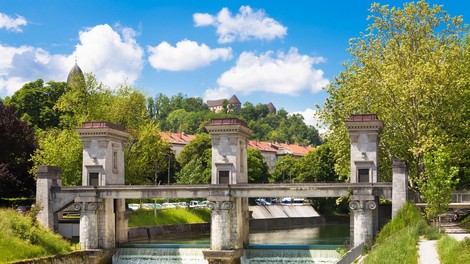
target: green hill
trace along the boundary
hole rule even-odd
[[[60,236],[43,227],[35,221],[35,217],[33,217],[33,212],[24,215],[21,213],[11,209],[0,209],[0,228],[1,232],[0,239],[0,263],[6,263],[21,260],[48,256],[70,252],[72,251],[71,244]]]

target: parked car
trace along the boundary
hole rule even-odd
[[[28,213],[30,211],[31,207],[29,206],[18,206],[16,209],[16,211],[21,213],[24,214]]]
[[[200,206],[199,201],[193,200],[189,202],[189,207],[192,208],[197,208],[201,207],[201,204]]]
[[[271,203],[267,201],[265,200],[267,199],[260,198],[258,199],[255,200],[255,201],[257,205],[271,205]]]
[[[167,202],[162,204],[162,209],[169,209],[176,208],[176,206],[172,203]]]
[[[139,209],[140,207],[140,205],[138,204],[132,203],[134,204],[128,204],[128,208],[133,211],[135,211]]]
[[[204,201],[199,202],[200,207],[207,207],[209,202],[206,200]]]

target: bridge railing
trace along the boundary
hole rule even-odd
[[[470,191],[464,190],[460,191],[456,191],[451,194],[451,199],[450,203],[470,203]],[[410,189],[410,195],[409,199],[415,203],[425,203],[425,202],[421,197],[420,193],[416,191],[411,191]]]

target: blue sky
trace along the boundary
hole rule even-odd
[[[27,0],[0,0],[0,97],[11,95],[25,83],[41,78],[45,80],[64,81],[76,58],[83,71],[94,73],[97,79],[112,89],[123,82],[129,83],[149,96],[154,96],[161,92],[169,96],[179,93],[209,99],[228,98],[235,93],[242,102],[249,101],[255,104],[272,102],[278,109],[283,108],[292,113],[296,112],[303,113],[307,123],[314,124],[313,113],[316,104],[323,104],[327,95],[321,88],[343,70],[342,63],[349,59],[348,40],[364,32],[368,24],[367,18],[372,1],[365,0],[347,1],[332,0],[328,1],[214,1],[205,0],[197,1],[169,0],[165,1],[84,0],[78,1]],[[437,1],[430,2],[440,4],[453,16],[463,15],[465,24],[470,18],[470,1],[445,0]],[[382,4],[400,7],[407,1],[377,1]]]

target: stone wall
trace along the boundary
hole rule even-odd
[[[78,251],[67,254],[58,255],[51,257],[26,260],[15,262],[10,262],[13,264],[103,264],[112,263],[112,257],[115,251],[113,250],[95,250],[91,251]]]
[[[199,233],[210,233],[210,223],[195,223],[191,224],[164,225],[141,227],[128,228],[129,241],[133,241],[154,239],[159,236],[166,235],[184,234]]]

